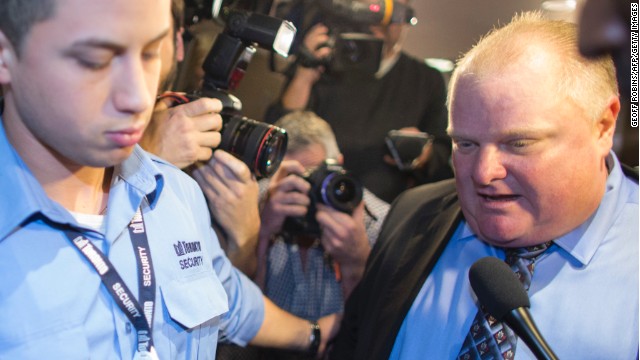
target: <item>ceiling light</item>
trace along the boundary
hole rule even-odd
[[[576,0],[550,0],[542,2],[542,9],[547,11],[556,12],[566,12],[575,11],[577,4]]]
[[[434,68],[443,73],[447,73],[452,71],[453,70],[455,65],[453,61],[447,59],[437,58],[426,58],[425,61],[426,64]]]

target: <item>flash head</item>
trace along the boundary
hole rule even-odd
[[[228,34],[243,41],[248,44],[256,44],[260,47],[271,50],[284,57],[288,57],[290,48],[296,33],[296,28],[291,22],[266,15],[253,12],[243,12],[226,8],[223,12],[222,16],[225,21]]]

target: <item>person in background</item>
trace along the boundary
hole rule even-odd
[[[195,181],[165,161],[148,155],[137,145],[151,117],[157,92],[161,65],[159,55],[163,40],[170,32],[169,1],[79,0],[6,0],[0,6],[0,81],[4,94],[0,131],[0,181],[3,191],[0,206],[0,269],[5,278],[0,294],[0,358],[88,358],[98,356],[106,358],[214,359],[218,336],[237,342],[299,349],[322,350],[331,334],[335,317],[322,318],[319,325],[288,314],[261,295],[260,289],[230,264],[213,233],[205,199]],[[206,99],[202,103],[212,115],[215,130],[220,128],[220,100]]]
[[[298,59],[309,58],[314,61],[299,61],[294,65],[280,97],[267,111],[264,121],[272,123],[289,111],[306,109],[314,112],[327,121],[335,131],[338,143],[345,158],[345,166],[358,176],[366,187],[384,201],[390,202],[402,191],[417,184],[436,181],[452,177],[450,163],[451,143],[445,132],[447,119],[446,106],[446,86],[442,74],[422,61],[411,57],[402,51],[402,44],[409,26],[406,22],[371,26],[369,32],[383,43],[378,67],[374,74],[366,71],[366,66],[355,66],[349,71],[340,72],[332,71],[325,62],[333,53],[332,47],[325,46],[333,35],[334,29],[323,23],[319,23],[306,32]],[[401,129],[412,132],[426,132],[436,137],[433,144],[425,146],[410,170],[401,171],[389,155],[385,139],[389,131]],[[398,3],[407,5],[409,0],[399,0]]]
[[[262,223],[259,239],[260,275],[264,274],[264,279],[259,278],[258,283],[263,285],[265,293],[274,301],[295,314],[307,318],[318,318],[327,314],[342,311],[344,300],[361,277],[366,260],[390,206],[363,186],[363,199],[350,214],[339,210],[317,199],[314,205],[317,211],[315,217],[320,229],[319,235],[314,231],[294,230],[286,225],[287,219],[306,216],[309,211],[311,183],[304,178],[324,164],[343,164],[343,158],[330,125],[311,111],[296,111],[286,115],[274,124],[285,129],[289,135],[289,143],[282,166],[270,180],[262,180],[261,188],[267,188],[262,197],[261,213]],[[348,168],[344,168],[352,181],[359,181]],[[323,184],[315,184],[316,189]]]
[[[621,114],[619,118],[616,136],[614,143],[618,155],[621,160],[629,165],[638,166],[639,133],[637,126],[633,126],[630,106],[631,94],[631,65],[632,56],[631,51],[632,47],[631,38],[631,8],[638,3],[621,0],[588,0],[583,5],[579,23],[579,47],[582,54],[591,58],[596,58],[608,54],[612,57],[615,64],[622,105]]]
[[[535,358],[532,352],[506,325],[487,316],[468,282],[469,267],[481,258],[492,257],[523,265],[518,271],[530,299],[530,313],[543,337],[559,359],[638,358],[638,174],[620,163],[610,147],[620,106],[614,66],[609,56],[590,61],[579,54],[576,24],[543,19],[539,13],[527,13],[516,16],[509,24],[488,34],[460,60],[449,84],[449,133],[452,139],[455,179],[419,187],[403,193],[392,206],[367,264],[363,278],[346,303],[344,318],[329,358],[338,359],[413,359],[418,355],[436,359]]]
[[[286,155],[278,171],[269,179],[261,180],[261,222],[256,282],[262,286],[264,294],[282,308],[298,316],[311,320],[343,310],[344,301],[361,276],[369,253],[390,205],[378,198],[365,188],[362,199],[351,213],[343,212],[316,199],[311,205],[311,183],[304,178],[327,162],[336,165],[342,163],[342,158],[332,130],[328,123],[310,111],[294,111],[277,121],[276,125],[285,129],[290,136]],[[253,358],[272,359],[304,359],[312,357],[298,351],[287,351],[261,348]],[[248,358],[247,349],[235,349],[235,353],[246,354],[241,358]],[[351,203],[351,199],[344,198],[342,201]],[[358,181],[349,174],[350,181]],[[309,217],[315,219],[315,227]]]
[[[244,267],[245,264],[255,264],[255,253],[244,249],[255,249],[260,226],[258,208],[258,184],[248,167],[241,161],[225,151],[215,148],[220,141],[220,134],[215,127],[215,117],[204,104],[209,100],[198,99],[185,104],[173,104],[171,97],[160,97],[156,103],[151,121],[140,142],[141,147],[189,173],[198,183],[205,194],[215,230],[226,254],[239,269],[249,276],[255,275],[255,267]],[[178,63],[184,59],[183,23],[184,9],[184,0],[172,0],[171,11],[172,20],[171,29],[162,43],[161,50],[160,95],[170,93],[176,77]]]
[[[617,79],[621,94],[626,97],[630,97],[631,89],[631,78],[630,74],[631,68],[631,12],[632,4],[624,0],[587,0],[584,4],[580,15],[579,32],[579,49],[584,56],[595,58],[605,55],[610,55],[615,63],[617,72]]]

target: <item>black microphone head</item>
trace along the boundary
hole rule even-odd
[[[517,276],[509,266],[503,261],[494,257],[485,257],[475,262],[471,267],[469,273],[469,277],[470,283],[479,300],[480,304],[484,305],[489,314],[498,320],[502,320],[504,316],[513,310],[522,307],[530,307],[528,295]]]

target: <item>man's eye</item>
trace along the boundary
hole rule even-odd
[[[532,140],[518,139],[520,140],[515,140],[510,143],[512,147],[517,148],[524,148],[532,144],[533,142]]]
[[[148,61],[153,60],[160,57],[160,51],[158,50],[154,50],[152,51],[147,51],[143,52],[142,57],[145,61]]]
[[[87,69],[97,71],[105,68],[109,65],[110,61],[99,61],[82,58],[78,58],[77,60],[80,65],[81,66]]]
[[[469,141],[464,141],[460,140],[454,142],[455,146],[460,149],[468,149],[472,148],[475,144],[473,142]]]

